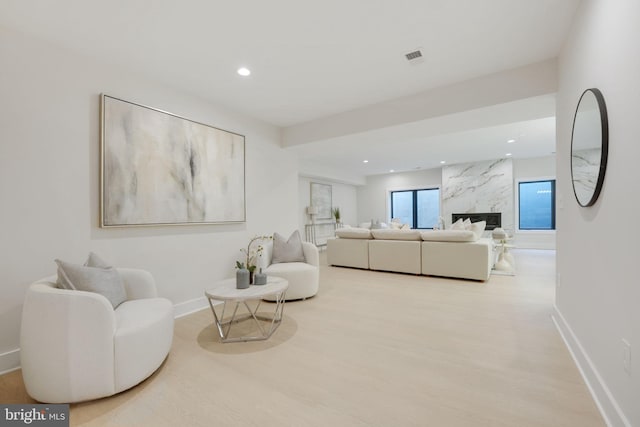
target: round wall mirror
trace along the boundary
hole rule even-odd
[[[591,206],[596,202],[603,184],[607,161],[608,149],[608,122],[606,106],[602,93],[596,87],[584,91],[579,100],[574,118],[571,145],[571,168],[573,188],[577,200],[580,206],[586,207]]]

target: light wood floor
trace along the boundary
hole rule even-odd
[[[518,276],[494,276],[486,283],[356,270],[322,266],[320,293],[313,299],[286,304],[284,323],[267,342],[220,344],[212,324],[212,315],[207,309],[177,320],[172,351],[161,369],[139,386],[112,397],[71,406],[71,424],[90,426],[315,426],[511,426],[604,426],[602,418],[550,318],[554,295],[555,255],[552,251],[515,251],[518,268]],[[22,385],[20,370],[0,377],[0,403],[29,402]]]

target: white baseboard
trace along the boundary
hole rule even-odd
[[[209,307],[206,297],[201,297],[174,305],[174,315],[176,319],[193,313]],[[0,353],[0,375],[5,374],[20,368],[20,348],[3,353]]]
[[[174,305],[174,314],[175,318],[179,318],[193,313],[207,308],[209,307],[209,305],[206,297],[202,297],[190,300],[180,303]]]
[[[558,330],[580,372],[593,398],[605,421],[609,427],[620,426],[631,427],[631,424],[626,417],[598,371],[579,341],[555,304],[552,319]]]
[[[0,354],[0,375],[2,375],[18,369],[20,368],[20,350],[19,348]]]

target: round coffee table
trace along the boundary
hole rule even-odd
[[[264,340],[268,339],[279,326],[282,320],[286,291],[289,283],[286,279],[274,276],[268,276],[266,285],[253,285],[245,289],[236,289],[236,278],[222,280],[204,292],[208,299],[220,337],[222,342],[235,342]],[[257,327],[256,334],[246,336],[234,337],[229,336],[232,325],[251,318]],[[275,308],[272,314],[267,316],[257,313],[263,298],[268,296],[275,296]],[[225,313],[228,303],[235,304],[231,317],[225,320]],[[213,300],[223,302],[221,314],[219,316],[214,307]],[[237,314],[239,305],[244,305],[248,313],[241,315]],[[258,301],[254,309],[250,308],[249,301]],[[263,327],[260,321],[268,321],[268,328]]]

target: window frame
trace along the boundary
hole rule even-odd
[[[557,182],[556,177],[546,176],[547,177],[525,178],[521,178],[517,180],[516,185],[517,191],[515,191],[515,210],[517,221],[517,231],[527,233],[555,233],[557,229],[557,217],[556,213],[557,209],[557,193],[556,186]],[[552,182],[552,194],[553,194],[551,211],[552,217],[552,228],[521,228],[520,207],[520,185],[528,183],[537,183],[539,182]]]
[[[410,224],[412,229],[425,230],[433,229],[433,225],[432,227],[417,228],[418,218],[418,192],[423,191],[429,191],[438,190],[438,216],[441,216],[442,202],[442,192],[440,186],[426,186],[428,187],[423,187],[399,189],[389,190],[389,211],[390,215],[389,218],[394,218],[393,209],[393,193],[412,193],[412,224]]]

